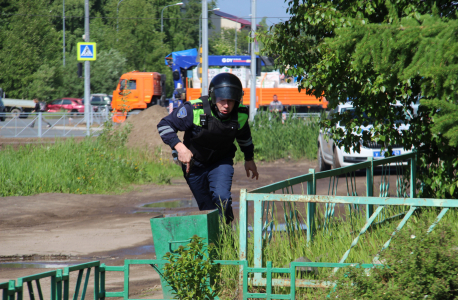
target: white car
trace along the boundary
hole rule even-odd
[[[381,146],[376,142],[370,142],[368,146],[361,145],[360,149],[360,153],[351,150],[347,152],[342,148],[335,145],[333,140],[330,137],[326,140],[325,136],[326,132],[321,128],[318,140],[318,163],[319,171],[323,171],[332,168],[332,169],[336,168],[345,167],[357,163],[367,161],[369,157],[373,157],[375,159],[380,159],[384,157],[384,153],[381,150]],[[354,110],[353,106],[351,102],[349,102],[340,105],[330,113],[329,118],[334,114],[339,114],[350,110]],[[392,151],[394,155],[399,155],[411,152],[411,150],[405,150],[402,146],[393,145]],[[399,130],[408,130],[409,125],[402,124],[399,128]],[[371,130],[372,125],[360,128],[364,130]],[[345,127],[339,123],[337,126],[341,128],[345,131]]]

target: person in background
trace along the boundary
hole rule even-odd
[[[46,104],[44,101],[40,102],[37,98],[33,99],[33,100],[35,104],[35,107],[33,111],[31,112],[45,112],[46,110]],[[51,127],[52,126],[50,122],[48,122],[41,114],[42,123],[43,122],[44,122],[48,124],[47,127]],[[40,116],[39,114],[37,114],[37,118],[28,126],[31,128],[33,128],[35,124],[35,123]]]
[[[178,160],[183,164],[182,168],[185,179],[192,192],[200,210],[209,210],[218,209],[222,217],[224,215],[227,224],[233,220],[231,188],[234,171],[233,159],[237,150],[234,141],[236,140],[245,156],[245,170],[248,177],[258,179],[259,174],[254,159],[254,149],[248,119],[248,109],[241,104],[243,95],[242,85],[237,76],[229,73],[221,73],[213,78],[209,87],[209,96],[201,96],[200,99],[187,101],[159,122],[157,126],[159,134],[165,144],[169,145],[172,149],[177,151]],[[178,130],[186,132],[182,142],[177,135]]]
[[[172,95],[172,100],[169,105],[169,114],[173,112],[173,110],[179,107],[184,102],[185,98],[185,89],[183,89],[181,83],[178,83]]]
[[[283,107],[282,103],[278,100],[277,95],[273,95],[273,100],[270,104],[269,106],[269,110],[270,112],[281,113],[283,111]]]

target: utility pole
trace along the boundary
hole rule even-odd
[[[256,21],[256,0],[251,0],[251,36],[252,40],[251,45],[251,61],[250,65],[251,73],[251,80],[250,97],[249,116],[249,120],[253,123],[255,114],[256,106],[256,62],[255,45]]]
[[[202,57],[202,96],[207,96],[208,94],[208,11],[207,0],[202,0],[202,52],[203,50]]]
[[[235,55],[237,55],[237,23],[235,26]]]
[[[90,136],[90,118],[90,100],[89,102],[90,94],[90,61],[86,60],[85,62],[84,79],[84,106],[86,126],[86,136]],[[85,0],[85,42],[90,42],[89,29],[89,0]]]
[[[65,0],[63,0],[63,66],[65,66]]]

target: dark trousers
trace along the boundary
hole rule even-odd
[[[42,116],[44,115],[41,115],[42,122],[43,122],[47,123],[50,128],[53,125]],[[34,127],[35,123],[38,119],[40,117],[38,113],[35,115],[37,115],[36,119],[30,124],[30,127]]]
[[[185,177],[186,181],[192,192],[200,210],[209,210],[218,209],[221,216],[222,214],[223,208],[227,219],[233,220],[231,189],[234,171],[232,158],[227,158],[206,167],[194,166],[191,169],[189,175]],[[183,170],[184,176],[187,167],[183,165]]]

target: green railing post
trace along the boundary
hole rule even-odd
[[[100,272],[100,268],[99,266],[95,266],[94,269],[94,300],[98,300],[100,295],[99,296],[100,286],[100,278],[99,276]]]
[[[316,203],[307,202],[307,242],[311,242],[313,238],[313,234],[315,233],[315,217]],[[313,177],[312,181],[308,181],[307,184],[307,194],[310,195],[315,195],[316,193],[316,181],[315,170],[313,169],[309,169],[309,174],[310,172],[313,176]]]
[[[56,271],[56,276],[52,276],[51,279],[51,300],[57,300],[57,273]],[[37,282],[38,284],[38,279]],[[41,294],[40,296],[42,296]]]
[[[366,168],[366,196],[368,197],[372,197],[373,195],[373,176],[374,172],[373,157],[367,157],[370,162],[370,167]],[[373,205],[369,204],[367,205],[366,206],[366,220],[369,220],[372,215],[374,210]]]
[[[129,273],[130,269],[129,260],[125,260],[124,271],[124,287],[123,296],[124,300],[130,299],[129,298]]]
[[[62,277],[63,283],[63,300],[69,300],[69,268],[67,267],[65,268],[64,268]]]
[[[413,150],[414,154],[415,154],[410,160],[411,163],[410,168],[410,198],[415,198],[416,196],[416,164],[417,154],[416,150]]]
[[[240,261],[247,261],[247,238],[248,208],[248,204],[246,198],[247,190],[242,188],[240,192],[239,207],[239,244],[240,249],[239,256]],[[239,299],[243,299],[243,295],[244,287],[243,289],[244,277],[244,269],[242,264],[239,269]]]
[[[16,296],[16,300],[23,300],[23,282],[21,278],[20,277],[17,281],[15,289]],[[14,295],[13,298],[9,298],[13,300],[14,300]]]
[[[8,292],[8,300],[14,300],[15,298],[16,289],[15,280],[11,280],[9,281]]]
[[[62,274],[62,270],[58,269],[56,271],[56,284],[57,298],[58,300],[62,300],[62,281],[63,277]],[[65,298],[64,300],[66,300]]]
[[[253,226],[254,248],[254,268],[262,268],[262,250],[263,246],[262,231],[262,199],[258,199],[254,200],[254,215]],[[254,273],[254,279],[257,280],[261,279],[262,273]],[[253,196],[257,196],[256,194]]]
[[[105,300],[106,291],[105,287],[105,283],[106,269],[105,270],[106,265],[102,263],[99,269],[100,275],[100,285],[99,298],[103,300],[104,298]]]

